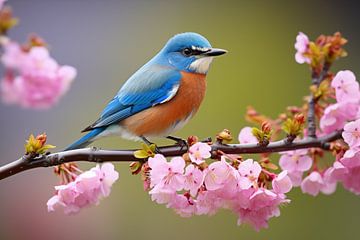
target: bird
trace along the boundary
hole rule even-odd
[[[227,53],[225,49],[213,48],[207,39],[198,33],[190,32],[177,34],[168,40],[164,47],[151,59],[134,73],[122,86],[114,97],[103,110],[99,118],[92,124],[82,131],[88,133],[67,147],[64,151],[83,148],[100,138],[112,135],[118,135],[123,138],[138,141],[143,141],[147,144],[152,144],[149,139],[155,137],[164,137],[179,142],[184,140],[170,135],[184,126],[195,114],[198,110],[205,95],[206,89],[206,77],[214,57]]]

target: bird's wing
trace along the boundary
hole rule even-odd
[[[145,66],[135,73],[123,86],[118,93],[108,104],[103,111],[99,119],[93,124],[83,130],[83,132],[97,128],[107,126],[120,121],[139,112],[151,107],[168,101],[174,97],[179,87],[181,76],[180,72],[172,68],[155,65],[149,66]]]

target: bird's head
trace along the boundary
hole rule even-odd
[[[171,38],[160,52],[159,55],[166,63],[182,71],[206,74],[208,71],[211,63],[213,59],[213,57],[221,55],[228,51],[222,49],[212,48],[208,40],[199,34],[195,33],[188,32],[184,33],[178,34]]]

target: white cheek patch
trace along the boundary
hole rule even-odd
[[[206,74],[208,71],[211,63],[213,59],[213,57],[201,57],[190,64],[189,68],[197,73]]]

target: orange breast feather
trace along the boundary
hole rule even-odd
[[[206,83],[205,79],[206,75],[193,73],[182,72],[182,77],[177,94],[169,101],[155,106],[138,113],[122,121],[120,125],[124,127],[132,133],[138,136],[162,136],[170,134],[172,127],[178,122],[186,120],[190,115],[194,115],[198,109],[205,95],[206,87]]]

